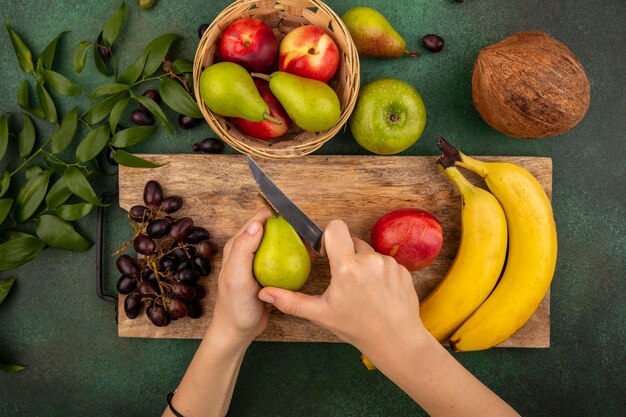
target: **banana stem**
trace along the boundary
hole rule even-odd
[[[474,172],[483,177],[488,176],[488,163],[479,161],[464,154],[448,142],[441,136],[437,136],[437,144],[442,153],[441,157],[438,159],[438,163],[444,168],[446,168],[457,165]]]
[[[269,82],[271,78],[271,76],[266,74],[253,72],[251,75],[252,77],[259,78],[265,80]]]

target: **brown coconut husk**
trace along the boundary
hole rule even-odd
[[[522,139],[551,137],[568,131],[578,124],[586,113],[590,102],[590,84],[584,69],[574,54],[562,43],[542,32],[522,32],[506,38],[495,44],[482,49],[475,62],[472,83],[473,101],[480,114],[487,123],[497,130],[509,136]]]

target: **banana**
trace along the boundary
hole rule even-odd
[[[495,286],[503,268],[507,249],[507,228],[505,214],[498,200],[489,192],[471,184],[455,166],[447,166],[440,158],[438,165],[459,190],[462,198],[461,221],[462,228],[460,245],[454,261],[446,275],[438,285],[420,304],[420,316],[424,325],[438,341],[443,342],[471,316],[487,298]]]
[[[545,192],[534,176],[516,164],[504,162],[482,162],[464,155],[439,136],[438,144],[443,153],[443,160],[468,169],[483,177],[489,189],[502,205],[507,221],[509,241],[508,256],[504,272],[494,291],[487,299],[450,338],[450,342],[455,351],[472,351],[490,348],[504,341],[522,327],[535,312],[549,288],[554,274],[557,256],[557,234],[551,204]]]

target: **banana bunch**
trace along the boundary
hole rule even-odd
[[[463,198],[461,244],[453,265],[442,281],[422,303],[420,313],[424,324],[439,341],[448,339],[454,351],[471,351],[487,349],[501,343],[522,327],[535,312],[549,288],[555,269],[557,254],[557,235],[550,201],[535,177],[519,165],[505,162],[482,162],[463,154],[439,136],[438,144],[443,153],[438,164],[458,188]],[[495,199],[487,198],[488,193],[473,186],[466,181],[455,166],[463,167],[482,176]],[[508,232],[508,256],[503,271]]]

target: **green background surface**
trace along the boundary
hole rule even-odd
[[[624,315],[626,308],[623,287],[626,265],[624,138],[626,130],[625,66],[626,5],[625,1],[535,0],[520,1],[468,0],[461,5],[451,0],[327,2],[339,15],[355,5],[368,5],[383,11],[412,48],[420,49],[419,39],[428,32],[443,35],[447,46],[442,53],[392,60],[361,60],[363,83],[382,77],[399,77],[411,83],[422,95],[428,111],[428,122],[421,140],[405,154],[436,155],[435,135],[442,134],[468,154],[550,156],[554,162],[554,208],[559,235],[559,259],[552,287],[552,347],[548,349],[502,349],[454,355],[462,364],[526,416],[562,416],[623,415],[625,406]],[[165,405],[165,394],[176,387],[199,342],[195,340],[118,339],[113,306],[98,299],[95,292],[95,248],[83,253],[70,253],[48,248],[39,259],[14,271],[2,272],[0,278],[19,278],[11,294],[0,307],[0,359],[28,365],[28,370],[15,374],[0,373],[0,416],[146,416],[159,414]],[[544,30],[568,45],[582,61],[591,82],[591,105],[585,119],[570,133],[545,141],[520,141],[502,136],[483,122],[472,106],[470,82],[473,62],[480,48],[521,30]],[[379,372],[366,372],[358,360],[358,352],[347,344],[254,343],[245,357],[231,407],[231,416],[423,416],[423,411]],[[51,1],[34,0],[2,1],[1,19],[12,18],[12,24],[36,54],[62,29],[73,30],[60,41],[55,69],[71,75],[71,51],[80,40],[94,39],[118,0]],[[185,37],[176,44],[177,55],[192,58],[197,44],[196,27],[212,20],[230,1],[159,1],[153,11],[141,12],[131,0],[128,5],[129,15],[116,47],[123,67],[139,54],[144,45],[159,34],[174,31]],[[0,32],[0,112],[18,112],[15,97],[24,75],[20,71],[4,27]],[[186,153],[194,142],[213,134],[206,125],[170,136],[161,128],[156,137],[133,151]],[[114,205],[107,213],[105,250],[109,253],[130,235],[123,211]],[[319,149],[318,154],[365,154],[345,132]],[[89,62],[81,80],[88,89],[106,81]],[[80,223],[80,230],[92,239],[95,235],[95,212]],[[106,259],[107,288],[113,292],[116,275],[113,259]],[[77,100],[54,96],[63,115]],[[100,192],[114,185],[113,175],[98,182]],[[48,136],[52,129],[39,121],[40,139]]]

